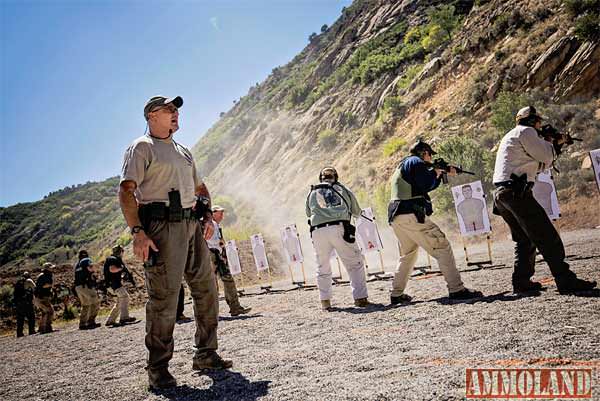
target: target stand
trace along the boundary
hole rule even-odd
[[[417,275],[424,275],[429,274],[433,272],[431,257],[426,251],[425,253],[427,257],[427,261],[428,265],[424,266],[417,266],[412,269],[417,271]]]
[[[470,261],[468,253],[467,244],[464,237],[462,237],[463,243],[463,247],[465,255],[465,259],[467,267],[474,266],[481,267],[479,268],[493,267],[492,252],[491,250],[492,246],[492,242],[491,238],[490,233],[486,233],[486,238],[488,254],[488,260],[476,261]]]
[[[390,279],[394,276],[390,274],[386,272],[385,273],[383,258],[381,251],[377,250],[379,258],[380,266],[380,271],[370,272],[369,267],[365,254],[363,257],[365,263],[366,273],[369,281],[381,281]]]

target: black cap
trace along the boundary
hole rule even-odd
[[[412,145],[409,151],[412,155],[418,155],[423,152],[427,151],[432,155],[434,155],[438,153],[434,151],[430,145],[420,139],[416,142],[416,143]]]
[[[182,97],[178,96],[172,98],[168,98],[163,96],[154,96],[147,101],[144,107],[144,116],[147,121],[148,119],[148,114],[152,111],[159,106],[163,106],[168,104],[172,104],[179,109],[183,105],[183,101]]]

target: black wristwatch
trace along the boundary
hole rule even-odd
[[[143,227],[138,225],[131,227],[131,235],[139,233],[141,231],[143,231]]]

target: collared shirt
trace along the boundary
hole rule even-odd
[[[195,204],[195,188],[202,183],[198,178],[194,161],[191,152],[185,147],[171,139],[160,139],[146,134],[134,141],[125,153],[121,177],[121,182],[128,180],[136,182],[137,187],[135,193],[136,200],[140,205],[155,202],[162,202],[168,205],[169,201],[168,193],[173,189],[178,190],[180,194],[182,207],[187,209]]]
[[[552,143],[541,138],[535,129],[527,126],[518,125],[503,137],[500,143],[496,157],[493,179],[494,184],[510,180],[511,173],[521,177],[522,173],[527,175],[527,181],[531,182],[535,181],[536,175],[541,171],[550,167],[556,158],[556,154]]]

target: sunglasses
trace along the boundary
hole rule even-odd
[[[160,106],[150,111],[151,112],[155,112],[164,110],[171,114],[178,112],[178,108],[175,106],[171,104],[167,104],[169,105],[161,106]]]

